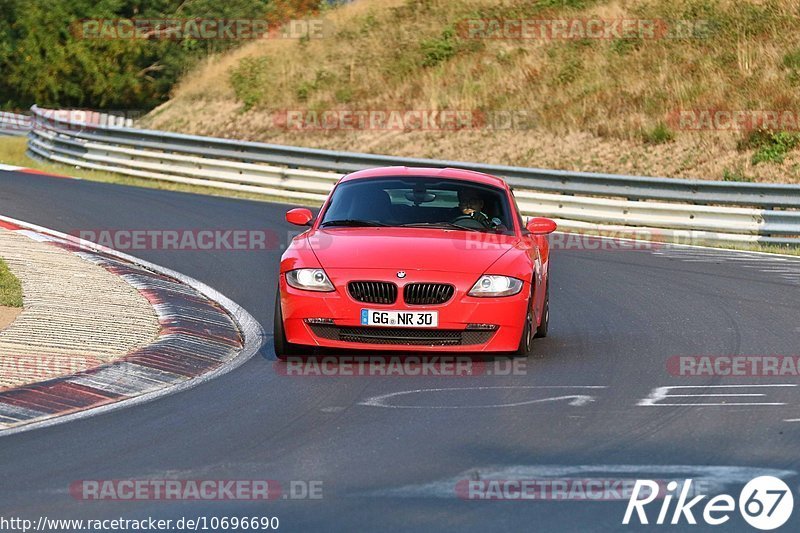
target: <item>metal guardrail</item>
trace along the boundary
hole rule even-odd
[[[116,172],[132,176],[265,194],[282,198],[322,201],[341,174],[373,166],[449,166],[485,172],[503,177],[512,185],[524,215],[552,216],[566,230],[649,234],[693,243],[758,242],[800,245],[800,186],[643,177],[549,170],[343,152],[239,141],[107,125],[96,119],[91,123],[67,119],[54,112],[33,106],[33,128],[29,136],[29,151],[33,156],[87,168]]]
[[[27,135],[31,128],[31,118],[26,115],[0,111],[0,135],[18,136]]]

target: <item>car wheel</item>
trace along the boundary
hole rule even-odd
[[[290,356],[299,354],[298,346],[287,341],[284,328],[281,306],[280,305],[280,293],[278,289],[276,297],[274,316],[274,332],[273,336],[274,342],[274,350],[277,358],[283,360]]]
[[[533,323],[533,315],[530,306],[528,304],[523,330],[518,348],[513,354],[516,356],[527,356],[530,352],[532,347],[533,331],[534,326]]]
[[[545,297],[543,307],[543,316],[540,325],[536,329],[535,338],[542,338],[546,337],[548,332],[549,318],[549,278],[546,284]]]

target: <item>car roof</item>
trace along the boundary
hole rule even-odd
[[[496,186],[497,187],[506,188],[506,183],[502,178],[479,172],[464,169],[452,168],[434,168],[418,167],[393,166],[389,167],[381,167],[362,170],[344,176],[341,180],[342,182],[351,180],[384,177],[396,177],[409,176],[432,177],[455,179]]]

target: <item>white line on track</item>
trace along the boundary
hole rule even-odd
[[[607,386],[481,386],[475,387],[441,388],[419,389],[395,392],[371,397],[357,404],[364,406],[397,409],[470,409],[514,407],[539,403],[569,400],[568,406],[582,406],[594,401],[594,396],[582,394],[563,395],[545,398],[541,398],[507,403],[480,405],[423,405],[419,406],[409,405],[394,405],[387,402],[391,399],[414,394],[459,392],[464,391],[499,390],[566,389],[605,389]]]
[[[658,387],[652,390],[648,396],[638,402],[636,406],[641,406],[698,407],[722,406],[726,407],[737,406],[783,406],[787,403],[773,402],[725,402],[703,403],[661,403],[669,398],[718,397],[748,397],[757,396],[762,397],[766,394],[758,393],[708,393],[686,394],[670,394],[671,390],[700,389],[728,389],[751,388],[788,388],[797,387],[797,384],[736,384],[732,385],[678,385]]]

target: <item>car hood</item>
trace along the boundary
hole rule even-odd
[[[502,235],[439,229],[417,228],[345,228],[325,229],[308,232],[305,240],[325,269],[361,268],[448,271],[481,274],[503,255],[518,244],[519,239],[512,235]]]

